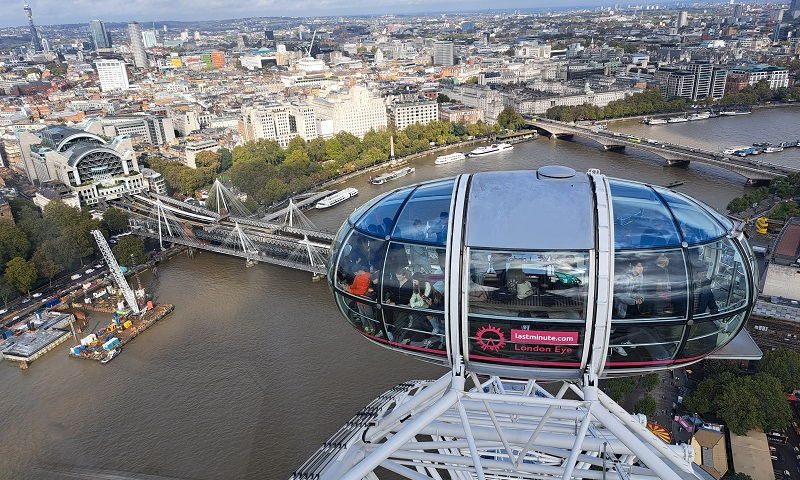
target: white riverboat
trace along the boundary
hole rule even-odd
[[[471,151],[469,154],[470,157],[475,157],[498,153],[502,151],[508,150],[513,148],[513,145],[506,143],[499,143],[477,148]]]
[[[466,159],[466,155],[461,152],[456,152],[451,154],[440,156],[435,160],[434,165],[442,165]]]
[[[320,200],[315,204],[315,208],[319,209],[323,209],[328,208],[347,200],[358,195],[358,190],[354,188],[347,188],[340,191],[330,195]]]

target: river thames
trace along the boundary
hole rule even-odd
[[[0,382],[4,407],[0,420],[0,478],[78,478],[98,471],[117,474],[119,478],[240,479],[284,479],[345,421],[382,391],[406,379],[438,377],[443,369],[376,347],[359,336],[338,313],[325,282],[311,283],[310,274],[266,265],[245,268],[244,260],[201,252],[192,259],[182,255],[160,265],[158,279],[144,277],[161,301],[175,304],[175,312],[124,349],[120,357],[107,366],[69,359],[66,343],[20,372],[12,362],[0,363]],[[685,182],[679,189],[720,209],[745,190],[743,179],[734,174],[697,165],[686,168],[665,167],[657,157],[599,151],[593,144],[540,138],[496,155],[435,167],[431,155],[412,162],[416,172],[387,185],[373,187],[363,175],[335,187],[358,187],[360,196],[330,209],[308,213],[319,227],[334,231],[355,207],[386,190],[421,181],[469,172],[505,169],[534,169],[545,164],[563,164],[581,171],[597,167],[605,174],[665,185],[676,180]],[[719,150],[734,145],[796,138],[799,108],[761,110],[746,117],[726,118],[649,128],[632,122],[612,124],[610,128],[673,142]],[[800,148],[773,155],[776,160],[800,167]],[[773,160],[765,154],[759,160]]]

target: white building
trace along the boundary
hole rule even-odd
[[[39,182],[59,182],[65,185],[79,197],[81,205],[95,205],[101,200],[109,200],[140,193],[148,188],[140,170],[131,140],[125,136],[115,137],[109,144],[102,137],[86,132],[60,126],[49,126],[37,134],[41,139],[40,143],[30,146],[30,156]]]
[[[788,69],[775,66],[758,64],[760,65],[754,65],[735,67],[730,70],[731,73],[739,75],[745,75],[749,85],[754,86],[763,80],[767,82],[771,89],[785,88],[788,87]]]
[[[433,47],[433,64],[436,66],[450,66],[454,65],[454,44],[450,41],[435,41]]]
[[[286,148],[293,138],[299,136],[307,141],[318,137],[317,122],[315,111],[311,106],[294,104],[288,105],[271,104],[273,105],[257,105],[244,107],[242,113],[242,124],[245,141],[253,141],[261,139],[275,140],[281,147]]]
[[[185,148],[185,164],[191,168],[197,168],[196,159],[197,154],[204,151],[209,151],[213,152],[218,151],[220,147],[218,143],[212,140],[202,140],[195,142],[187,142]]]
[[[430,122],[438,119],[439,114],[438,109],[438,105],[436,101],[416,101],[412,102],[403,102],[390,105],[389,110],[389,121],[396,129],[401,130],[412,124],[418,123],[424,125]]]
[[[145,48],[154,48],[157,44],[157,38],[156,34],[154,30],[146,30],[142,32],[143,43]]]
[[[98,59],[95,64],[97,70],[101,88],[103,92],[122,90],[128,90],[130,87],[126,68],[124,62],[118,60],[108,59]]]
[[[175,139],[175,132],[172,119],[168,117],[160,117],[140,115],[133,115],[122,117],[106,117],[102,119],[103,130],[103,134],[108,137],[112,137],[120,135],[126,135],[139,141],[154,145],[160,145],[172,143]]]
[[[130,42],[130,48],[133,55],[134,66],[140,69],[144,69],[149,67],[147,56],[143,39],[143,33],[140,24],[137,22],[132,22],[128,24],[128,31]]]
[[[347,131],[360,138],[370,130],[384,130],[387,126],[387,112],[383,99],[376,97],[365,87],[355,86],[346,94],[333,94],[324,98],[320,97],[314,98],[312,102],[317,118],[321,125],[319,131],[320,135],[326,137],[334,135],[341,131]]]

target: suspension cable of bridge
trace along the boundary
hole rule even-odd
[[[244,204],[235,194],[218,179],[216,179],[210,191],[205,204],[206,208],[216,211],[220,216],[227,216],[248,217],[253,215]]]

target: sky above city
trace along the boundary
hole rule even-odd
[[[469,11],[492,9],[538,8],[551,6],[561,8],[568,6],[609,4],[613,0],[496,0],[491,2],[472,0],[244,0],[41,0],[28,0],[34,14],[34,22],[39,25],[75,23],[87,23],[94,18],[110,22],[177,20],[212,20],[264,16],[292,16],[335,15]],[[18,26],[28,23],[22,8],[25,0],[0,0],[0,26]]]

